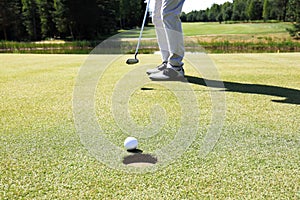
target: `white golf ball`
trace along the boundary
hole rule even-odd
[[[137,148],[138,144],[138,142],[136,138],[132,137],[127,137],[124,142],[124,147],[128,150],[133,150]]]

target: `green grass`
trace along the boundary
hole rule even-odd
[[[230,24],[208,23],[182,23],[183,31],[185,36],[211,35],[215,35],[238,34],[270,34],[283,33],[287,33],[286,28],[290,28],[293,26],[289,23],[238,23]],[[143,36],[146,38],[152,38],[156,37],[155,32],[153,27],[146,27]],[[135,30],[138,32],[140,29]]]
[[[54,42],[50,40],[51,41],[35,42],[24,42],[4,41],[0,41],[0,53],[24,53],[47,54],[45,53],[52,54],[88,54],[94,47],[100,43],[100,41],[74,41],[70,42],[62,41],[54,41]]]
[[[299,52],[300,48],[300,42],[292,39],[286,30],[286,28],[293,26],[289,23],[238,23],[230,24],[208,23],[183,23],[183,29],[185,37],[185,47],[187,51],[203,51],[203,47],[208,53],[264,53],[285,52]],[[156,38],[154,27],[146,27],[143,35],[143,39],[139,51],[141,53],[152,53],[159,50],[155,36]],[[135,29],[128,31],[122,31],[118,37],[125,38],[138,38],[140,29]],[[129,39],[128,42],[128,52],[134,53],[136,44],[136,40]]]
[[[200,45],[206,48],[209,53],[224,53],[247,52],[275,52],[279,50],[283,52],[298,52],[299,50],[300,43],[292,39],[285,29],[293,27],[290,23],[238,23],[230,24],[208,23],[183,23],[183,29],[185,37],[185,45],[187,49],[192,46]],[[0,53],[32,53],[67,54],[88,54],[92,49],[98,45],[102,41],[79,41],[67,42],[61,41],[58,43],[54,43],[57,41],[48,41],[39,43],[31,42],[16,42],[0,41]],[[155,31],[153,26],[145,27],[140,53],[152,53],[158,49]],[[115,38],[128,40],[126,44],[123,40],[123,45],[127,45],[128,49],[127,53],[135,50],[136,42],[140,32],[140,28],[131,30],[120,30],[120,34],[113,36]],[[247,47],[242,50],[240,49],[236,49],[236,46],[243,47]]]
[[[204,85],[201,77],[187,61],[186,64],[186,74],[190,76],[190,85],[194,89],[201,113],[197,135],[197,139],[185,153],[171,164],[155,173],[141,174],[131,174],[111,169],[99,162],[87,152],[81,143],[74,126],[72,106],[72,96],[77,72],[88,56],[81,55],[38,55],[0,54],[0,138],[0,199],[240,199],[300,199],[300,193],[300,147],[300,106],[300,53],[288,54],[215,54],[209,55],[216,65],[224,82],[226,89],[226,119],[220,139],[212,152],[205,158],[199,158],[198,151],[201,146],[201,140],[205,134],[210,123],[211,101],[209,89]],[[178,103],[174,95],[155,83],[146,85],[153,90],[135,90],[129,103],[130,112],[138,124],[144,125],[149,123],[149,108],[159,102],[166,109],[168,117],[167,123],[157,135],[146,140],[141,138],[140,148],[146,153],[151,153],[157,148],[171,141],[179,124],[180,109],[169,102]],[[107,132],[107,138],[121,148],[125,136],[115,123],[110,109],[112,92],[116,83],[129,71],[145,65],[154,65],[160,61],[159,55],[140,55],[140,65],[126,66],[123,62],[130,56],[123,56],[111,65],[99,82],[96,94],[96,112],[98,121]]]
[[[238,23],[230,24],[208,23],[183,23],[183,29],[185,37],[185,46],[187,51],[202,51],[202,47],[209,53],[256,53],[267,52],[271,53],[279,51],[282,52],[299,52],[300,46],[300,42],[291,39],[286,29],[292,26],[290,23]],[[139,52],[142,53],[153,53],[154,51],[158,51],[158,47],[154,27],[150,26],[151,27],[146,27],[143,33],[143,38]],[[128,31],[122,31],[117,37],[124,38],[130,38],[137,39],[139,34],[140,28]],[[134,53],[136,44],[136,40],[129,39],[127,46],[131,46],[128,48],[128,52]]]
[[[291,26],[291,24],[287,23],[246,23],[230,24],[208,23],[183,23],[183,29],[186,37],[187,36],[201,35],[228,34],[267,34],[282,33],[286,32],[286,28],[292,27]]]

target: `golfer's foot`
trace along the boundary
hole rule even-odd
[[[164,62],[158,66],[157,67],[152,69],[148,69],[146,72],[148,75],[160,72],[161,71],[162,71],[167,68],[167,62]]]
[[[169,64],[167,64],[167,67],[163,70],[159,72],[155,73],[149,75],[149,78],[154,81],[170,81],[183,80],[184,78],[184,70],[182,66],[176,67],[178,66],[173,66]]]

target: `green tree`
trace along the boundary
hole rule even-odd
[[[184,12],[182,12],[180,18],[182,22],[187,22],[187,14]]]
[[[118,21],[121,22],[123,15],[119,14],[125,12],[121,11],[121,0],[84,0],[86,1],[78,0],[54,0],[54,22],[61,38],[71,37],[73,39],[91,39],[102,38],[106,35],[116,32],[115,31],[123,26],[118,26]],[[138,24],[140,18],[135,18],[131,16],[141,16],[141,11],[137,12],[138,14],[130,16],[129,17],[129,13],[132,13],[130,6],[126,11],[128,11],[128,16],[126,16],[126,19],[136,19],[134,26]],[[133,7],[133,5],[132,8],[137,9]]]
[[[265,22],[266,21],[269,19],[270,13],[270,5],[269,0],[264,0],[263,9],[263,16],[262,16]]]
[[[278,9],[278,11],[279,17],[278,15],[279,20],[284,21],[286,21],[286,18],[288,6],[289,1],[293,2],[292,1],[294,0],[275,0],[275,5]],[[298,1],[300,0],[296,0]]]
[[[259,0],[250,0],[247,10],[247,13],[250,20],[260,20],[262,17],[262,10],[263,10],[262,8],[263,6],[261,1]]]
[[[53,0],[38,0],[39,13],[41,26],[41,34],[43,39],[49,37],[53,38],[56,34],[57,33],[54,21],[53,20],[54,8],[54,4]]]
[[[120,29],[119,23],[120,21],[120,15],[117,13],[120,13],[120,0],[98,0],[96,1],[97,5],[98,9],[97,8],[97,13],[99,13],[97,23],[97,34],[100,35],[104,34],[105,35],[113,33],[118,29]]]
[[[86,1],[78,0],[73,0],[69,2],[68,6],[70,10],[70,15],[72,22],[73,20],[72,29],[73,39],[94,39],[96,35],[97,29],[97,19],[99,16],[97,11],[97,5],[95,0],[84,0]]]
[[[222,17],[224,21],[227,21],[231,19],[232,18],[233,8],[233,4],[229,2],[225,2],[222,6],[221,11],[222,9]]]
[[[40,19],[38,10],[38,6],[36,0],[22,0],[22,9],[23,23],[25,27],[28,34],[30,40],[38,40],[41,38],[40,31]]]
[[[1,0],[0,3],[0,31],[2,32],[2,36],[0,33],[0,39],[8,40],[9,39],[17,39],[19,38],[22,31],[22,27],[21,22],[22,24],[21,17],[21,4],[19,0]]]
[[[293,28],[287,29],[289,31],[290,35],[296,39],[300,39],[300,1],[298,0],[290,0],[288,7],[288,13],[290,20],[294,22],[293,24]]]
[[[187,21],[190,22],[196,22],[197,12],[198,11],[193,11],[187,14]]]
[[[201,10],[203,11],[199,11],[199,21],[206,22],[208,22],[208,15],[206,10]]]
[[[67,36],[71,35],[73,39],[72,25],[74,24],[74,22],[70,17],[70,11],[68,6],[69,2],[69,0],[54,0],[54,5],[53,20],[55,24],[57,30],[60,37],[64,38]]]
[[[217,4],[213,4],[211,8],[209,9],[208,16],[209,21],[217,21],[221,20],[221,15],[220,17],[221,10],[221,6]]]
[[[243,0],[234,0],[233,3],[233,7],[232,20],[237,21],[243,21],[248,20],[247,14],[246,11],[247,6],[247,2]]]
[[[129,29],[134,28],[134,27],[139,25],[142,17],[143,16],[142,12],[143,12],[142,8],[142,4],[144,4],[144,0],[120,0],[120,11],[119,15],[120,23],[120,27],[124,29]]]
[[[299,22],[300,20],[300,0],[290,0],[288,5],[287,14],[287,15],[289,19],[289,21],[295,22]]]

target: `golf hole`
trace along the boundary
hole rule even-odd
[[[123,162],[126,166],[141,167],[153,166],[154,165],[157,163],[157,158],[149,154],[144,154],[139,153],[135,154],[124,157]]]

